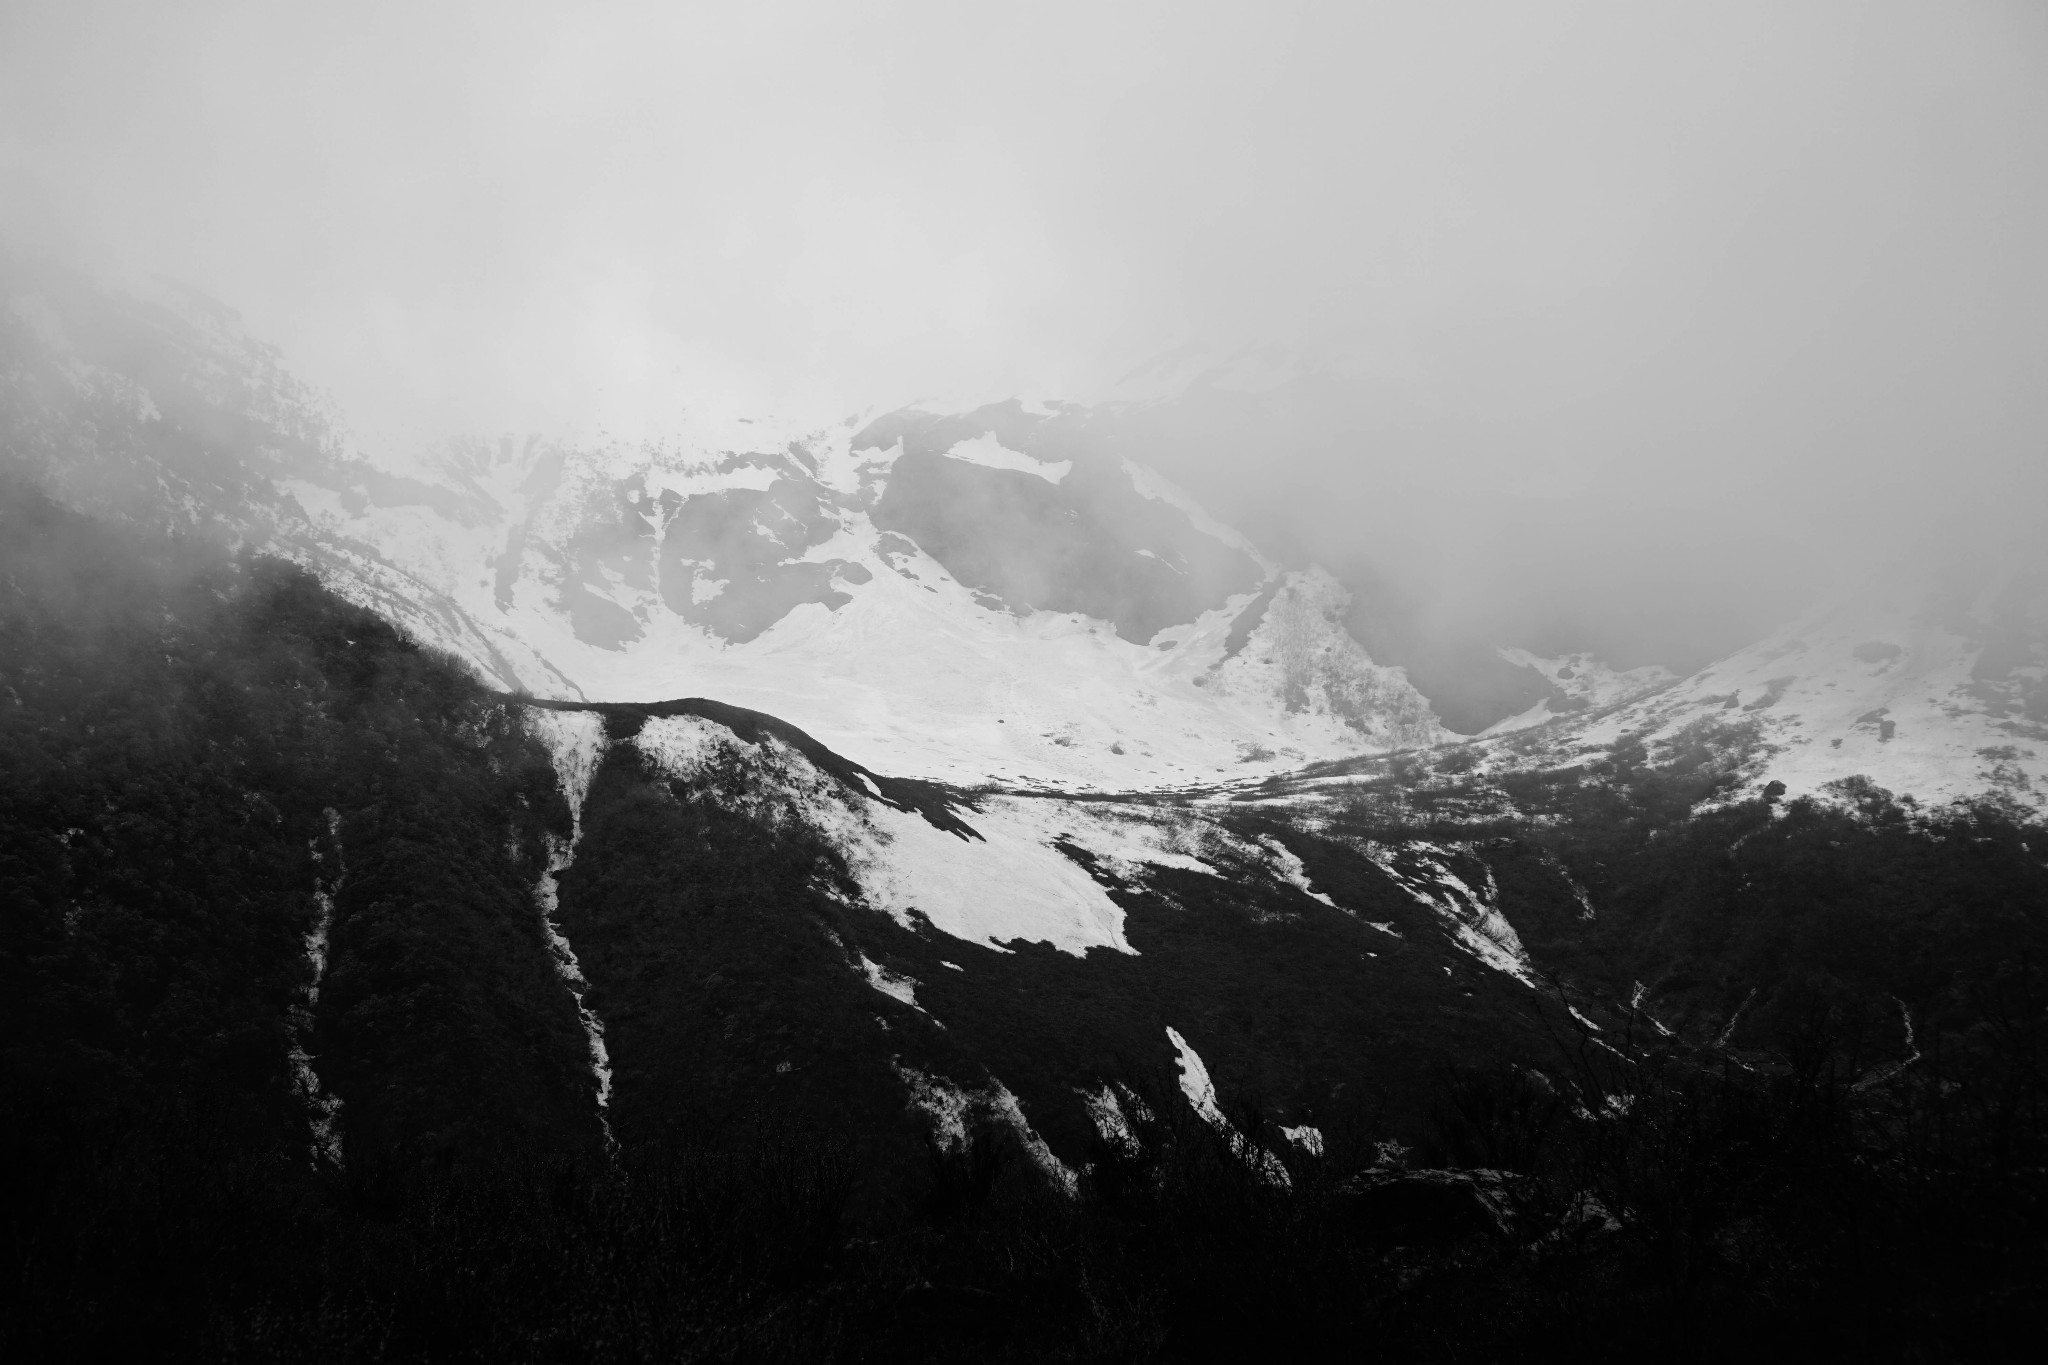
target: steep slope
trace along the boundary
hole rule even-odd
[[[34,1113],[57,1140],[180,1113],[220,1116],[253,1152],[281,1143],[333,1163],[425,1157],[474,1160],[506,1147],[568,1155],[594,1153],[598,1137],[574,1006],[554,972],[534,895],[550,840],[566,830],[547,751],[528,735],[520,712],[286,562],[228,560],[208,545],[95,523],[0,480],[0,1038],[0,1084],[11,1112]]]
[[[965,796],[867,771],[782,721],[707,701],[605,705],[599,715],[605,740],[585,797],[578,859],[561,877],[559,922],[587,974],[616,1072],[614,1119],[621,1142],[644,1140],[679,1125],[774,1111],[793,1121],[844,1126],[874,1143],[913,1141],[922,1125],[944,1135],[975,1115],[1012,1130],[1054,1182],[1070,1181],[1106,1134],[1102,1095],[1143,1094],[1162,1104],[1192,1048],[1230,1112],[1254,1102],[1270,1126],[1253,1137],[1280,1143],[1279,1127],[1419,1122],[1433,1072],[1459,1053],[1536,1050],[1525,1021],[1544,999],[1468,927],[1466,908],[1431,906],[1358,847],[1224,808],[1041,795]],[[1468,852],[1443,854],[1442,875],[1485,882],[1484,864]],[[1374,1057],[1370,1075],[1356,1075],[1344,1058]]]

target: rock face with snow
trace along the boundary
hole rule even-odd
[[[1544,1008],[1498,903],[1537,886],[1568,896],[1561,872],[1532,864],[1497,886],[1483,850],[1432,848],[1436,861],[1387,873],[1383,850],[1335,831],[1316,833],[1220,802],[1138,801],[1047,793],[966,795],[871,770],[779,719],[707,700],[531,705],[532,727],[578,784],[576,858],[555,864],[551,922],[580,966],[577,997],[605,1042],[605,1108],[622,1144],[653,1138],[691,1113],[740,1113],[766,1106],[883,1141],[921,1127],[943,1145],[990,1124],[1007,1130],[1054,1184],[1069,1188],[1124,1111],[1160,1107],[1200,1076],[1200,1114],[1232,1133],[1258,1168],[1286,1178],[1273,1146],[1307,1147],[1369,1113],[1409,1116],[1433,1071],[1457,1056],[1536,1049],[1526,1012]],[[1271,1124],[1246,1130],[1232,1105],[1259,1094]],[[1447,999],[1470,1006],[1418,1033],[1418,1022]],[[1432,899],[1438,870],[1469,899]],[[1347,1058],[1375,1054],[1373,1075],[1356,1075]]]

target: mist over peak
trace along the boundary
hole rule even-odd
[[[528,6],[364,8],[348,21],[229,6],[17,5],[0,22],[0,170],[8,237],[92,252],[236,309],[335,440],[394,478],[412,477],[455,440],[537,439],[579,449],[765,451],[902,410],[965,414],[1011,399],[1087,428],[1090,448],[1158,471],[1294,569],[1323,564],[1351,587],[1350,633],[1422,678],[1492,672],[1499,647],[1691,671],[1895,563],[1916,574],[1972,556],[2013,563],[2038,554],[2048,489],[2048,269],[2033,244],[2048,237],[2048,27],[2025,5],[1733,5],[1692,13],[1593,3],[1546,7],[1128,6],[969,17],[935,5],[772,5],[738,16],[619,5],[598,22]]]

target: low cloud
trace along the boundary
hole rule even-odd
[[[1873,557],[2027,551],[2048,501],[2048,176],[2048,18],[2026,4],[1115,5],[769,4],[705,11],[673,7],[148,5],[12,5],[0,22],[0,176],[14,232],[82,239],[226,299],[346,410],[361,442],[401,453],[453,431],[654,434],[692,408],[795,410],[833,419],[922,397],[1109,396],[1138,361],[1192,342],[1223,358],[1256,344],[1293,358],[1279,386],[1200,397],[1131,436],[1151,460],[1275,543],[1374,583],[1428,629],[1680,664],[1735,642]]]

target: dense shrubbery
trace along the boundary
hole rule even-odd
[[[1000,1129],[933,1156],[928,1173],[887,1206],[852,1212],[853,1160],[832,1137],[735,1128],[716,1142],[641,1146],[608,1168],[514,1163],[453,1174],[402,1163],[313,1176],[297,1150],[259,1151],[188,1110],[57,1149],[16,1129],[6,1154],[5,1274],[16,1303],[0,1324],[0,1349],[19,1359],[114,1354],[219,1360],[1183,1360],[1315,1351],[1432,1361],[1559,1353],[1586,1360],[1806,1358],[1976,1359],[2030,1324],[2047,1260],[2037,1038],[2013,1037],[1965,1077],[1934,1058],[1877,1086],[1786,1055],[1708,1067],[1676,1050],[1622,1058],[1570,1042],[1546,1075],[1506,1066],[1445,1076],[1433,1138],[1403,1155],[1339,1134],[1321,1158],[1290,1152],[1286,1187],[1262,1175],[1160,1088],[1130,1148],[1100,1148],[1075,1200],[1050,1191]],[[1513,1172],[1475,1177],[1422,1168],[1428,1162]]]

